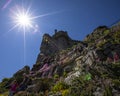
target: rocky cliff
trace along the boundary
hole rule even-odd
[[[55,30],[55,34],[52,36],[48,35],[50,34],[45,34],[44,33],[43,38],[40,48],[40,52],[37,58],[36,64],[33,66],[32,70],[36,70],[40,68],[38,68],[40,64],[41,66],[43,62],[44,63],[47,59],[50,63],[51,62],[55,61],[55,59],[58,59],[61,51],[70,49],[71,47],[78,44],[79,43],[83,44],[83,42],[81,41],[76,40],[72,40],[68,35],[67,32],[61,31],[59,31]]]
[[[32,69],[30,70],[29,66],[25,66],[25,67],[14,74],[12,78],[3,81],[1,84],[3,88],[2,84],[6,85],[11,82],[15,77],[20,84],[23,80],[23,74],[26,73],[28,78],[29,78],[29,82],[25,90],[17,92],[16,96],[28,96],[119,96],[120,94],[120,24],[118,23],[110,28],[106,26],[100,26],[93,31],[92,33],[87,35],[83,41],[72,40],[68,35],[67,32],[55,30],[55,33],[52,37],[48,34],[44,34],[42,42],[40,48],[40,52],[37,59],[35,64],[34,64]]]

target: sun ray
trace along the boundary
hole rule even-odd
[[[15,25],[11,28],[10,29],[8,32],[12,31],[13,30],[19,26],[17,23],[16,25]]]
[[[47,16],[52,15],[60,12],[50,12],[52,13],[48,13],[36,16],[35,16],[30,19],[37,19],[38,18]]]
[[[31,5],[28,6],[28,8],[24,8],[23,6],[21,7],[16,5],[15,8],[14,6],[12,10],[11,8],[11,17],[13,22],[13,26],[10,31],[18,27],[19,30],[20,28],[21,32],[23,30],[24,32],[24,28],[27,33],[28,31],[29,33],[30,29],[34,30],[34,25],[35,25],[37,24],[33,21],[36,19],[51,15],[55,14],[60,13],[60,11],[48,13],[39,15],[33,15],[33,13],[31,11]]]

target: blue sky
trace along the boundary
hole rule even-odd
[[[55,29],[67,31],[69,35],[72,39],[79,40],[83,40],[87,34],[91,33],[95,28],[101,25],[104,25],[109,26],[116,21],[120,19],[120,11],[119,13],[120,7],[120,0],[0,0],[0,80],[1,80],[5,77],[10,77],[17,71],[22,68],[26,65],[28,65],[31,67],[35,64],[37,57],[38,53],[39,55],[40,50],[39,50],[43,34],[46,33],[53,35]],[[13,25],[12,20],[10,16],[13,15],[10,10],[16,5],[19,6],[23,6],[27,9],[28,6],[30,6],[30,12],[32,12],[34,16],[42,15],[50,13],[49,14],[49,15],[34,19],[34,24],[38,26],[37,33],[36,31],[35,33],[33,29],[29,30],[25,33],[17,28],[14,29],[9,32],[10,29]]]

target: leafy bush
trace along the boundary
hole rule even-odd
[[[53,85],[52,91],[54,92],[56,92],[67,89],[70,87],[64,82],[59,82],[54,86]]]
[[[88,74],[84,74],[86,75],[81,75],[80,77],[76,77],[72,82],[71,86],[70,87],[70,92],[71,96],[92,96],[92,90],[94,85],[92,84],[91,80],[92,79],[87,77],[89,77]],[[90,75],[90,77],[91,77],[91,76]]]
[[[117,86],[120,86],[120,82],[119,79],[115,79],[111,81]]]
[[[110,30],[106,30],[102,33],[105,35],[109,34],[110,32]]]
[[[67,72],[64,71],[63,74],[64,77],[67,77]]]
[[[60,75],[56,74],[54,75],[54,79],[56,79],[60,77],[58,76]]]
[[[1,96],[8,96],[8,92],[8,91],[1,94],[0,95]]]
[[[97,45],[96,44],[97,48],[103,47],[102,46],[109,41],[105,40],[102,40],[104,41],[100,41]]]
[[[7,85],[8,87],[9,83],[10,79],[8,78],[4,78],[0,84],[0,93],[2,93],[8,90]]]
[[[62,91],[62,96],[68,96],[69,94],[69,89],[66,89]]]

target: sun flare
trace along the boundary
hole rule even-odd
[[[32,28],[33,30],[34,28],[33,29],[34,25],[34,18],[32,17],[34,17],[31,13],[28,7],[27,11],[26,9],[22,7],[22,8],[17,6],[17,7],[12,10],[11,11],[12,14],[11,15],[13,26],[10,30],[10,31],[18,27],[19,30],[25,30],[23,31],[27,32],[27,30]]]
[[[31,22],[32,22],[29,16],[25,14],[19,14],[16,18],[16,23],[20,24],[19,25],[24,27],[25,26],[26,27],[31,26]]]
[[[47,16],[52,15],[60,12],[55,12],[44,14],[38,15],[32,14],[34,13],[30,11],[33,11],[29,9],[31,9],[30,5],[28,8],[24,8],[22,5],[22,7],[18,6],[13,7],[10,11],[10,16],[12,20],[12,25],[13,25],[10,29],[9,31],[11,31],[16,28],[20,31],[27,32],[28,32],[28,29],[30,32],[31,29],[35,31],[39,29],[35,29],[37,28],[39,28],[35,26],[38,24],[35,23],[35,19]]]

